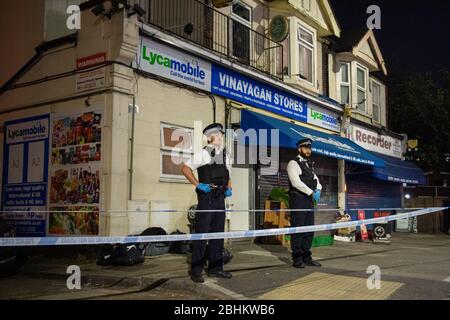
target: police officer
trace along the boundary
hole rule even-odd
[[[207,212],[197,212],[195,216],[195,233],[202,233],[223,232],[225,224],[225,198],[232,196],[231,182],[229,172],[229,166],[230,162],[229,157],[226,151],[222,146],[223,138],[223,125],[214,123],[204,128],[203,133],[208,138],[208,145],[199,152],[194,155],[193,160],[188,160],[183,166],[182,171],[189,182],[195,186],[198,200],[197,210],[218,210]],[[200,283],[204,282],[202,275],[205,259],[208,261],[208,276],[227,279],[232,278],[231,274],[223,270],[223,259],[224,239],[209,240],[208,246],[205,240],[198,240],[192,241],[191,279],[195,282]],[[198,174],[198,180],[194,177],[193,170],[197,170]]]
[[[314,209],[314,202],[319,203],[321,192],[322,187],[317,176],[314,172],[310,157],[312,152],[311,147],[312,143],[312,139],[302,139],[296,144],[299,154],[296,159],[289,162],[287,168],[289,179],[290,209]],[[303,268],[306,266],[314,266],[321,267],[320,263],[312,259],[311,249],[314,232],[309,232],[305,233],[291,234],[291,245],[293,262],[293,266],[297,268]],[[310,211],[303,211],[297,212],[293,211],[291,214],[291,227],[314,225],[314,210]]]

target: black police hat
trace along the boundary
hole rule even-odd
[[[297,142],[296,147],[298,148],[304,146],[311,146],[312,144],[312,140],[308,138],[306,139],[302,139]]]
[[[203,134],[206,135],[211,134],[209,133],[220,132],[223,134],[224,134],[223,127],[220,123],[214,123],[209,125],[203,130]]]

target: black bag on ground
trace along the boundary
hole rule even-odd
[[[110,244],[103,244],[98,247],[97,254],[97,265],[104,266],[109,265],[113,265],[114,263],[114,246]]]
[[[170,246],[170,242],[151,242],[146,244],[145,256],[154,256],[164,254],[169,252]],[[141,236],[164,235],[167,235],[167,233],[163,228],[157,227],[151,227],[146,229],[141,233]]]
[[[186,254],[190,252],[190,241],[171,241],[170,243],[170,247],[169,252],[175,254]],[[185,234],[177,229],[176,231],[171,233],[171,235],[181,234]]]
[[[144,262],[145,258],[144,256],[146,247],[146,244],[142,243],[130,243],[128,244],[105,244],[100,246],[98,252],[97,261],[97,265],[105,266],[108,265],[123,265],[127,266],[136,264]]]
[[[142,243],[131,243],[129,244],[121,244],[116,247],[116,264],[128,266],[144,262],[145,258],[144,256],[145,254],[146,245]]]

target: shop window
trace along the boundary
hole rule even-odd
[[[45,11],[44,34],[44,40],[48,41],[74,33],[75,30],[68,29],[66,23],[69,16],[67,13],[67,8],[71,5],[78,5],[87,0],[45,0]]]
[[[350,87],[351,89],[350,82],[350,64],[348,63],[343,63],[341,64],[340,73],[340,100],[341,104],[350,104]]]
[[[298,32],[299,56],[299,73],[302,78],[312,84],[314,83],[314,58],[315,56],[314,33],[309,31],[303,27],[299,25]]]
[[[250,39],[251,35],[250,33],[251,25],[251,8],[244,4],[240,2],[236,2],[232,4],[231,16],[232,20],[231,25],[231,44],[232,52],[233,56],[242,62],[248,64],[250,63],[250,53],[251,49],[250,47],[251,43]]]
[[[172,181],[184,181],[186,180],[181,171],[184,162],[192,157],[193,153],[193,129],[173,125],[162,123],[160,127],[161,142],[160,161],[160,167],[161,169],[160,176],[163,180]]]
[[[380,121],[380,112],[381,108],[380,105],[381,99],[380,94],[381,90],[380,85],[374,82],[372,82],[372,99],[373,115],[373,119],[374,121],[379,123]]]
[[[367,93],[366,91],[367,83],[366,79],[367,71],[366,69],[360,66],[357,66],[357,97],[357,109],[363,112],[366,112],[366,103]]]

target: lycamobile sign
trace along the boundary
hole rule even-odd
[[[192,66],[189,61],[187,64],[154,52],[150,49],[143,45],[142,58],[148,61],[152,66],[156,63],[161,66],[172,69],[175,72],[181,72],[182,74],[186,74],[202,80],[206,79],[205,78],[205,73],[198,65]]]
[[[37,140],[44,139],[48,137],[48,119],[39,119],[33,121],[23,122],[9,125],[7,129],[7,133],[6,140],[8,144]]]
[[[211,77],[211,64],[195,57],[174,49],[170,47],[149,39],[142,38],[142,42],[139,56],[137,62],[139,69],[154,74],[179,82],[208,91],[210,91]]]
[[[338,119],[335,117],[313,109],[309,106],[308,109],[307,122],[330,130],[339,132],[340,130],[340,125]]]

